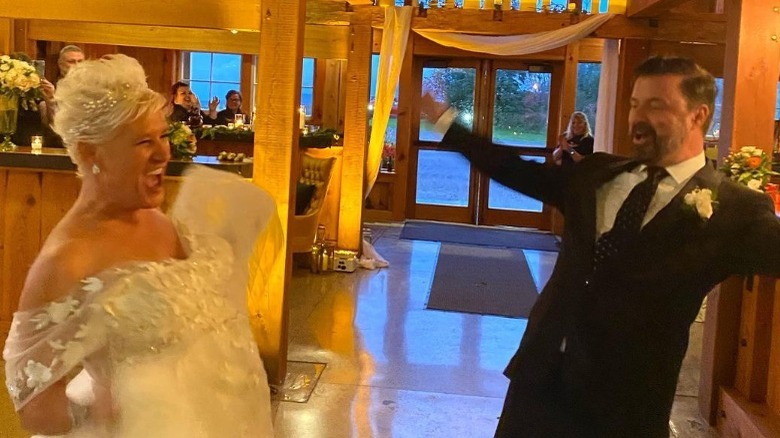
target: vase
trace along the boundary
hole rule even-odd
[[[0,94],[0,136],[2,136],[4,140],[0,144],[0,151],[8,151],[15,150],[16,146],[11,140],[11,136],[15,133],[17,125],[18,105],[18,97],[5,95]]]

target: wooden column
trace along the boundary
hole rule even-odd
[[[741,281],[729,281],[722,284],[719,292],[710,300],[706,324],[714,328],[704,332],[713,332],[717,329],[730,339],[738,338],[738,347],[705,336],[705,353],[702,357],[702,396],[700,400],[700,410],[704,418],[715,419],[717,413],[719,429],[732,433],[745,433],[758,424],[768,419],[767,415],[756,416],[756,405],[766,408],[769,347],[771,336],[780,336],[780,332],[771,326],[773,307],[769,299],[774,292],[774,284],[768,285],[765,280],[758,280],[754,287],[743,290]],[[780,45],[777,39],[779,16],[770,1],[726,0],[727,31],[724,64],[724,79],[719,152],[721,158],[731,150],[748,145],[754,145],[772,154],[775,105],[778,77],[780,73]],[[734,370],[728,376],[708,371],[723,368],[722,361],[730,363]],[[780,419],[780,406],[770,406],[764,413]],[[715,400],[719,393],[726,396],[719,410]],[[736,364],[731,354],[738,349]],[[725,392],[719,388],[735,386]],[[729,300],[728,306],[721,303],[725,299]],[[738,298],[741,305],[733,305]]]
[[[613,144],[613,154],[628,156],[632,154],[632,147],[629,135],[628,116],[630,108],[630,99],[633,89],[634,69],[649,56],[649,45],[646,40],[628,39],[622,39],[619,60],[617,94],[616,99]]]
[[[557,144],[558,135],[566,129],[572,113],[576,110],[576,102],[579,56],[579,42],[575,42],[566,46],[564,56],[562,86],[561,92],[559,93],[560,99],[559,105],[557,131],[549,137]],[[564,219],[558,210],[554,210],[551,215],[550,229],[554,234],[561,235],[563,231]]]
[[[7,18],[0,18],[0,54],[7,54],[12,52],[12,48],[14,44],[13,37],[13,19]]]
[[[256,97],[257,113],[255,132],[254,171],[254,182],[268,191],[276,202],[284,233],[288,233],[290,217],[294,214],[294,193],[292,188],[298,177],[299,165],[298,139],[299,135],[298,124],[304,32],[305,3],[297,0],[261,0],[260,11],[263,20],[259,52],[258,85]],[[282,383],[285,377],[288,342],[288,308],[284,297],[289,285],[291,273],[291,254],[284,244],[283,260],[275,265],[271,275],[267,298],[260,309],[263,316],[263,326],[259,335],[259,347],[271,382]]]
[[[408,195],[407,189],[408,177],[410,170],[410,163],[409,159],[412,141],[416,137],[420,125],[413,123],[413,119],[418,117],[419,112],[415,110],[414,102],[418,102],[419,95],[415,96],[416,87],[413,60],[415,38],[410,35],[399,77],[399,99],[397,121],[396,156],[395,168],[396,172],[392,187],[391,216],[392,220],[402,220],[406,217],[405,213],[406,199]]]
[[[344,159],[341,184],[342,190],[338,229],[338,246],[342,249],[357,251],[360,249],[362,234],[362,212],[364,196],[366,147],[368,136],[368,115],[367,106],[369,99],[369,92],[372,49],[371,44],[372,36],[370,11],[363,9],[353,15],[350,27],[350,51],[348,55],[347,64],[344,152]]]

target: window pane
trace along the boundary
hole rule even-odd
[[[196,95],[200,102],[201,108],[208,108],[208,97],[210,96],[209,89],[209,82],[203,81],[191,81],[190,84],[192,92]]]
[[[212,74],[211,81],[240,82],[241,56],[233,54],[224,54],[216,53],[213,55]]]
[[[596,118],[597,103],[601,68],[601,64],[597,63],[580,63],[578,67],[578,76],[575,109],[585,113],[593,131]]]
[[[541,213],[543,209],[543,203],[537,200],[510,189],[494,180],[490,178],[489,188],[488,207],[492,209],[498,209],[520,211]],[[533,156],[523,156],[524,159],[543,163],[545,157]]]
[[[599,4],[599,13],[605,13],[608,11],[609,1],[610,0],[601,0],[601,1]]]
[[[312,115],[313,95],[313,88],[302,88],[301,93],[301,105],[305,105],[307,117],[308,116]]]
[[[476,75],[476,70],[472,68],[423,68],[423,79],[422,94],[429,93],[440,103],[447,103],[459,112],[459,121],[465,126],[470,128],[473,126],[474,94]],[[431,123],[421,118],[419,137],[420,141],[440,141],[444,134],[435,132]]]
[[[551,73],[532,73],[527,71],[498,69],[496,73],[496,92],[494,108],[493,129],[493,141],[498,144],[513,146],[521,146],[542,148],[546,147],[550,92]]]
[[[721,112],[723,93],[723,78],[715,78],[717,91],[715,102],[715,107],[713,113],[713,119],[706,136],[713,140],[717,139],[719,138],[720,128]]]
[[[583,11],[592,12],[592,0],[583,0],[582,3],[582,9]]]
[[[567,8],[569,0],[551,0],[550,5],[551,3],[551,6],[563,7],[565,9]]]
[[[314,87],[314,58],[304,58],[302,65],[302,87]]]
[[[470,167],[469,163],[459,152],[429,150],[419,150],[418,157],[416,203],[421,204],[428,204],[464,207],[468,205],[469,193]]]
[[[191,52],[190,55],[190,65],[189,80],[202,80],[206,81],[210,80],[211,64],[211,53]]]

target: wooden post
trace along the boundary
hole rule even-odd
[[[630,99],[633,89],[634,69],[649,56],[649,45],[646,40],[628,39],[622,39],[619,58],[617,94],[616,98],[613,142],[613,148],[612,152],[618,155],[630,156],[632,152],[632,147],[629,136],[628,115],[630,108]]]
[[[356,251],[360,249],[362,238],[362,214],[364,195],[366,144],[368,137],[368,109],[372,48],[371,44],[372,36],[370,11],[362,10],[352,15],[350,49],[347,62],[346,101],[344,150],[343,155],[344,159],[341,184],[342,190],[338,229],[338,245],[340,249]]]
[[[754,145],[771,154],[772,149],[775,105],[778,77],[780,73],[780,47],[777,37],[777,13],[767,1],[727,0],[725,4],[727,27],[724,67],[724,81],[719,150],[719,155],[723,158],[730,150],[749,145]],[[727,281],[720,286],[720,292],[707,302],[709,307],[718,311],[707,310],[707,325],[721,328],[727,338],[739,337],[740,323],[746,336],[746,327],[756,328],[761,319],[750,315],[750,309],[759,309],[759,295],[742,300],[742,283],[737,281]],[[720,341],[711,346],[712,339],[705,337],[705,349],[702,359],[702,374],[700,404],[701,415],[713,422],[716,416],[719,387],[734,385],[735,369],[728,374],[710,372],[719,369],[729,369],[719,362],[734,362],[732,354],[737,347]],[[760,388],[766,379],[765,372],[756,372],[755,366],[740,365],[738,389],[747,400],[763,398],[766,388]],[[745,341],[751,343],[765,343],[766,333],[753,332]],[[741,304],[747,304],[746,309],[734,304],[734,297],[740,297]],[[755,355],[744,352],[741,361],[749,357],[756,359]],[[770,327],[762,327],[759,332],[773,329]],[[753,350],[769,347],[756,345]],[[729,300],[727,304],[721,303],[725,299]]]
[[[576,101],[579,59],[579,42],[575,42],[566,46],[565,50],[563,66],[563,80],[559,106],[558,128],[553,138],[555,143],[557,144],[558,135],[566,129],[572,113],[576,110]],[[552,211],[551,218],[550,229],[554,234],[559,235],[563,234],[564,219],[562,214],[557,209]]]
[[[283,229],[286,236],[291,217],[294,213],[292,188],[298,177],[299,165],[298,138],[300,134],[298,124],[304,32],[305,3],[297,0],[261,0],[260,11],[262,18],[262,32],[259,51],[258,80],[259,86],[256,92],[257,115],[255,129],[254,170],[254,182],[268,191],[276,202]],[[259,346],[271,383],[282,383],[285,377],[288,342],[288,309],[285,298],[291,275],[291,255],[285,243],[283,247],[283,260],[275,265],[271,275],[267,297],[260,307],[264,322],[261,333],[256,333],[260,340]]]

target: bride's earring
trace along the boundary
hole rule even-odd
[[[93,164],[92,169],[91,169],[93,174],[96,175],[100,173],[101,171],[100,167],[96,164]]]

